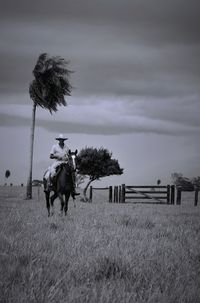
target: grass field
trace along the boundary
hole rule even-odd
[[[181,206],[133,204],[109,204],[106,197],[102,194],[94,197],[94,203],[81,203],[77,198],[77,205],[75,209],[71,200],[69,204],[69,212],[67,217],[59,217],[59,200],[55,201],[56,211],[53,217],[48,218],[42,190],[39,195],[35,187],[33,200],[25,200],[25,187],[0,187],[0,303],[30,303],[35,302],[42,303],[101,302],[172,303],[200,303],[200,201],[197,207],[193,207],[193,199],[191,193],[183,197],[183,202]]]

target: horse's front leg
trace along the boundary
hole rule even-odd
[[[76,199],[73,198],[73,203],[75,209],[76,206]]]
[[[67,215],[68,207],[68,203],[70,195],[70,191],[69,193],[65,194],[65,207],[64,209],[65,213],[65,217]]]
[[[54,214],[54,200],[58,197],[57,193],[54,193],[51,197],[50,199],[51,203],[51,213],[50,213],[52,217]]]
[[[60,200],[61,205],[60,212],[61,217],[63,215],[64,203],[65,205],[64,201],[63,196],[61,193],[58,193],[58,196]]]

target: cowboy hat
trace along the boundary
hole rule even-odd
[[[67,138],[66,138],[62,135],[64,134],[58,134],[60,135],[56,138],[54,139],[59,140],[64,140],[62,141],[67,140],[69,139]]]

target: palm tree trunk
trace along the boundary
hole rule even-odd
[[[32,176],[33,158],[33,152],[34,140],[35,122],[36,108],[36,104],[35,102],[33,103],[32,116],[31,132],[30,139],[30,159],[29,166],[30,164],[29,170],[29,174],[27,183],[27,187],[26,198],[28,199],[32,199]]]

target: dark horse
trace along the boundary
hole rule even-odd
[[[55,184],[52,189],[54,193],[51,197],[50,194],[50,190],[46,191],[45,190],[46,201],[46,205],[48,213],[48,217],[49,216],[54,214],[54,201],[57,197],[60,199],[61,205],[61,216],[63,213],[63,209],[66,216],[68,209],[68,203],[71,193],[72,195],[74,184],[72,177],[73,179],[73,174],[75,174],[76,168],[76,160],[77,150],[73,152],[72,153],[70,149],[69,151],[68,157],[69,159],[67,163],[62,163],[58,168],[58,172],[56,178]],[[74,196],[73,199],[74,201]]]

